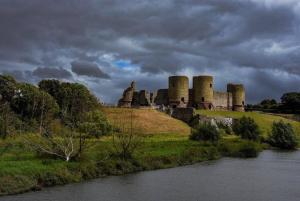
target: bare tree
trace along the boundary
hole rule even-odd
[[[118,131],[114,134],[113,135],[113,146],[116,153],[119,156],[124,160],[132,158],[138,147],[142,144],[143,140],[143,139],[140,132],[136,129],[133,115],[133,111],[131,108],[130,110],[128,119],[119,119],[119,122],[115,123],[117,127]],[[129,111],[124,111],[125,113]]]
[[[40,136],[42,134],[43,130],[43,124],[44,120],[43,122],[44,116],[45,104],[45,100],[44,93],[42,93],[42,103],[41,108],[40,121],[39,130]]]
[[[63,126],[56,122],[53,126],[52,124],[52,130],[53,134],[47,136],[45,135],[39,135],[39,134],[28,136],[24,136],[24,142],[33,150],[39,153],[43,153],[48,155],[57,157],[66,160],[64,161],[69,161],[74,158],[78,157],[79,147],[79,142],[74,133],[68,129],[63,127]]]

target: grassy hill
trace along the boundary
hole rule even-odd
[[[104,111],[110,123],[117,127],[121,127],[125,125],[128,126],[131,124],[131,120],[132,118],[133,127],[141,133],[146,134],[175,134],[190,135],[190,127],[186,124],[181,121],[175,119],[161,112],[151,109],[139,109],[117,108],[104,108]]]
[[[243,112],[223,111],[214,111],[202,110],[198,110],[197,113],[203,115],[215,117],[218,116],[224,117],[239,118],[245,116],[253,118],[259,126],[262,131],[264,136],[267,136],[270,131],[271,131],[272,122],[282,120],[291,124],[293,127],[298,136],[299,139],[300,137],[300,122],[299,122],[279,116],[264,113],[256,112]]]

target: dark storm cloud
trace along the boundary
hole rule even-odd
[[[65,79],[72,78],[72,74],[67,70],[60,67],[60,68],[42,67],[38,67],[40,68],[36,68],[33,72],[32,70],[32,75],[44,79],[44,78],[48,78]]]
[[[20,82],[26,81],[25,72],[17,70],[11,71],[4,70],[2,73],[5,75],[9,75],[14,77],[17,81],[22,81]],[[28,73],[30,73],[29,71]]]
[[[83,61],[75,61],[71,63],[72,68],[71,68],[73,72],[77,74],[78,75],[84,75],[90,77],[103,78],[107,79],[110,78],[108,74],[104,73],[98,66],[97,64],[89,62]]]
[[[290,92],[299,91],[299,89],[300,77],[296,76],[291,77],[285,74],[285,75],[280,74],[276,73],[273,74],[269,72],[263,71],[256,71],[258,72],[253,72],[249,74],[249,80],[255,80],[256,82],[247,84],[247,93],[249,97],[248,101],[252,102],[256,102],[258,100],[262,100],[268,98],[274,98],[278,100],[281,98],[282,94],[286,93],[288,91]]]
[[[155,83],[165,83],[160,74],[167,75],[176,74],[188,71],[198,74],[206,72],[217,76],[223,71],[231,71],[237,77],[241,77],[249,68],[263,77],[253,76],[248,79],[248,86],[255,86],[271,77],[278,77],[278,72],[287,75],[284,90],[288,91],[294,89],[288,80],[293,83],[299,81],[300,45],[300,3],[296,0],[200,0],[187,0],[183,1],[169,0],[162,1],[158,0],[76,0],[72,1],[62,0],[27,0],[26,2],[17,0],[1,0],[0,5],[0,63],[15,63],[16,67],[12,70],[7,67],[0,66],[1,71],[24,71],[31,67],[35,74],[43,78],[50,75],[59,78],[71,78],[71,75],[61,69],[53,68],[39,69],[33,70],[38,66],[69,66],[72,61],[86,61],[87,63],[76,64],[71,66],[74,73],[78,75],[86,75],[86,84],[95,87],[89,80],[90,77],[112,78],[110,84],[108,79],[101,84],[115,88],[111,91],[119,92],[121,88],[113,83],[123,83],[133,79],[140,80],[142,87],[153,88],[153,82],[144,82],[140,78],[156,78]],[[132,65],[139,66],[139,70],[131,71],[122,71],[115,69],[113,62],[124,59],[130,60]],[[275,79],[269,79],[271,84],[266,85],[263,93],[272,96],[283,91],[274,89],[282,89]],[[252,101],[259,100],[258,96],[250,92],[248,98]],[[116,100],[115,95],[99,92],[100,96],[115,96],[106,100]],[[27,65],[26,69],[21,68],[22,64]],[[123,73],[130,73],[126,77]],[[116,74],[120,72],[123,76]]]

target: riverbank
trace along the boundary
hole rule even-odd
[[[242,140],[236,137],[228,136],[224,137],[217,146],[207,143],[202,143],[189,140],[187,135],[171,134],[157,134],[155,135],[145,135],[143,142],[131,160],[123,160],[113,155],[112,139],[109,137],[96,141],[94,146],[87,151],[82,161],[78,162],[74,161],[70,162],[44,158],[30,151],[24,151],[23,143],[17,139],[9,139],[6,143],[11,140],[14,140],[14,147],[11,147],[2,155],[0,163],[0,195],[16,194],[34,190],[39,190],[46,187],[84,181],[84,180],[108,176],[109,175],[121,175],[140,171],[167,168],[192,164],[204,161],[219,159],[223,156],[244,157],[254,157],[263,147],[259,144]],[[3,149],[4,142],[1,145]]]
[[[123,176],[113,176],[105,178],[95,179],[85,182],[45,189],[39,192],[35,192],[18,195],[0,197],[0,201],[64,201],[68,200],[77,201],[97,201],[101,200],[112,201],[131,201],[135,200],[150,201],[162,200],[165,201],[179,201],[188,200],[194,201],[198,200],[205,201],[222,201],[226,200],[235,201],[263,201],[267,200],[278,201],[286,200],[293,201],[299,201],[300,194],[299,189],[300,182],[298,174],[300,170],[299,164],[300,158],[300,151],[287,152],[266,150],[260,153],[258,157],[246,160],[242,159],[224,157],[222,159],[185,166],[167,169],[152,171],[146,171]]]

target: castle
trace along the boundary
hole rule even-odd
[[[193,85],[191,89],[189,87],[189,80],[187,76],[170,76],[168,89],[160,89],[155,92],[149,92],[145,90],[136,91],[136,86],[135,82],[132,82],[130,87],[124,90],[122,98],[119,100],[118,105],[120,107],[129,107],[152,106],[168,106],[174,108],[184,108],[191,107],[199,109],[219,110],[223,110],[244,111],[245,99],[245,90],[243,84],[233,84],[231,83],[227,84],[227,91],[223,92],[215,91],[213,85],[214,87],[213,76],[199,75],[201,76],[193,76]]]

